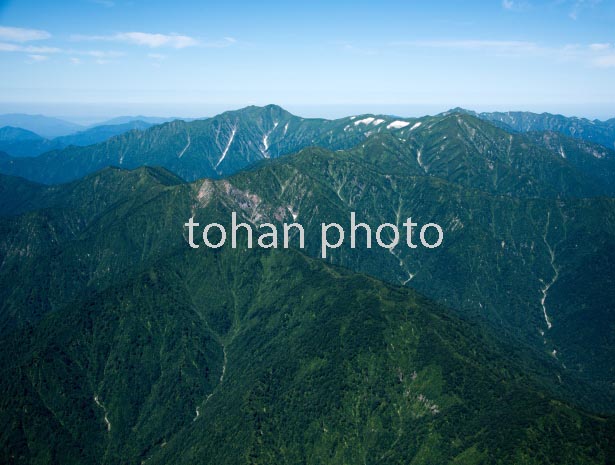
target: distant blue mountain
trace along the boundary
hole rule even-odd
[[[62,149],[69,146],[85,146],[102,142],[114,136],[120,135],[132,130],[144,130],[154,125],[152,123],[141,121],[132,121],[124,124],[106,125],[97,126],[73,134],[49,139],[43,137],[31,131],[17,127],[7,126],[0,128],[0,151],[3,151],[15,157],[34,157],[51,150]]]
[[[121,116],[110,119],[96,124],[91,127],[105,126],[114,125],[118,125],[136,122],[143,122],[148,123],[152,125],[161,124],[172,121],[177,120],[186,120],[185,118],[175,117],[155,117],[139,115],[137,116]]]
[[[461,109],[454,109],[458,111],[464,111],[491,122],[507,130],[512,130],[518,132],[537,132],[546,131],[558,133],[577,139],[600,144],[612,150],[615,149],[615,118],[604,121],[573,117],[568,117],[561,115],[546,113],[539,114],[530,112],[519,111],[515,112],[488,112],[478,113]]]
[[[6,114],[0,115],[0,127],[10,126],[16,128],[20,128],[28,130],[48,139],[72,134],[87,128],[80,125],[57,118],[40,115],[16,114]]]

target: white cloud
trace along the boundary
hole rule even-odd
[[[410,47],[418,49],[442,49],[450,52],[459,51],[478,54],[519,58],[538,58],[562,63],[569,62],[575,62],[585,66],[597,68],[615,68],[615,44],[607,43],[571,44],[556,46],[548,46],[532,42],[521,41],[481,40],[461,39],[463,40],[427,40],[389,43],[389,47]]]
[[[115,2],[111,0],[90,0],[92,4],[93,3],[96,4],[109,8],[115,6]]]
[[[615,48],[613,44],[607,43],[595,43],[588,46],[590,58],[590,63],[594,66],[598,68],[615,68]]]
[[[30,63],[40,62],[48,60],[49,57],[45,55],[43,55],[31,54],[33,55],[29,55],[30,61]]]
[[[121,32],[111,35],[73,35],[71,39],[77,41],[107,41],[120,42],[152,48],[170,48],[181,49],[191,47],[218,48],[226,48],[238,42],[234,37],[225,37],[219,40],[207,41],[201,41],[186,35],[137,32]]]
[[[31,41],[50,39],[51,34],[46,31],[33,29],[10,27],[0,26],[0,40],[19,43]]]
[[[219,40],[204,42],[199,43],[202,47],[211,48],[223,48],[228,47],[238,42],[237,41],[236,39],[231,37],[225,37]]]
[[[65,53],[67,53],[93,57],[98,58],[110,58],[123,56],[126,55],[122,52],[112,51],[90,50],[80,51],[74,50],[70,50]]]
[[[607,43],[595,43],[589,45],[590,50],[594,51],[599,52],[611,49],[611,44]]]
[[[594,65],[599,68],[615,68],[615,53],[612,53],[607,55],[603,55],[594,59],[593,62]]]
[[[146,46],[151,48],[168,47],[179,49],[198,45],[198,41],[191,37],[185,35],[136,32],[123,32],[112,35],[104,36],[98,36],[76,35],[72,36],[72,40],[107,41],[113,41],[129,43],[141,46]]]
[[[54,47],[36,46],[23,45],[0,42],[0,52],[11,52],[24,53],[28,55],[30,59],[29,63],[44,61],[48,58],[48,55],[57,54],[71,55],[70,60],[73,64],[78,64],[82,62],[77,56],[92,57],[102,64],[110,63],[109,59],[124,56],[124,53],[115,51],[91,50],[85,50],[63,49]]]
[[[532,8],[531,4],[524,0],[502,0],[502,8],[509,11],[515,11],[520,12],[528,10]]]
[[[537,54],[545,50],[535,43],[531,42],[521,41],[480,40],[423,40],[421,41],[397,42],[392,45],[411,46],[421,48],[436,48],[494,53],[498,54],[519,55]]]
[[[167,57],[165,55],[156,53],[149,53],[148,56],[150,58],[158,61],[163,60]]]
[[[592,8],[603,1],[601,0],[576,0],[573,5],[569,13],[569,17],[574,20],[577,20],[582,11],[589,8]]]
[[[155,34],[139,32],[127,32],[125,33],[120,33],[115,36],[115,40],[124,41],[152,48],[156,48],[164,46],[180,49],[197,45],[197,41],[189,36],[172,34],[168,35],[164,34]]]
[[[13,44],[12,43],[0,42],[0,52],[20,52],[34,54],[49,54],[60,53],[63,51],[61,49],[53,47],[39,46],[28,46]]]

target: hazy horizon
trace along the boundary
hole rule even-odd
[[[576,104],[528,105],[503,104],[483,105],[461,104],[389,104],[360,103],[354,104],[280,104],[276,102],[262,103],[249,102],[245,104],[212,104],[160,105],[153,104],[131,105],[41,104],[8,104],[0,103],[0,114],[16,114],[39,115],[61,119],[73,123],[86,126],[95,125],[118,117],[135,116],[167,118],[178,118],[195,119],[211,117],[226,111],[236,110],[252,105],[261,106],[275,104],[300,117],[333,119],[360,114],[379,114],[403,117],[419,117],[441,113],[457,107],[478,112],[503,112],[526,111],[536,113],[560,114],[567,117],[576,117],[604,121],[615,117],[615,104],[588,105]]]

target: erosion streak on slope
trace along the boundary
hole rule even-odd
[[[181,158],[189,147],[190,147],[191,141],[190,134],[188,131],[187,136],[187,143],[186,145],[181,151],[178,155],[178,158]]]
[[[202,405],[206,405],[213,395],[216,389],[223,383],[227,367],[227,355],[226,346],[222,343],[223,355],[223,362],[222,371],[220,376],[218,385],[213,389],[211,393],[208,394],[202,404]],[[192,421],[196,421],[200,415],[200,406],[197,406],[195,412],[195,416]]]
[[[97,406],[103,410],[104,414],[104,419],[108,433],[111,429],[111,424],[108,418],[107,412],[105,407],[104,406],[100,401],[98,395],[94,395],[94,400]]]
[[[220,164],[225,158],[227,154],[234,139],[235,135],[237,131],[237,125],[233,125],[231,129],[231,134],[227,143],[221,155],[221,157],[218,161],[215,166],[216,170]]]
[[[406,279],[399,278],[399,281],[403,287],[408,284],[416,275],[416,273],[412,273],[404,261],[401,257],[401,252],[395,250],[395,248],[387,248],[388,252],[397,260],[400,268],[406,275]],[[395,211],[396,217],[396,221],[395,225],[400,229],[401,221],[401,211],[403,202],[400,194],[399,199],[398,206]],[[388,238],[389,244],[392,244],[394,242],[394,238],[391,233],[388,227],[386,231]]]
[[[550,221],[550,211],[547,215],[547,220],[545,228],[545,232],[543,236],[543,240],[546,246],[550,256],[550,263],[553,270],[554,274],[550,282],[546,284],[541,291],[543,295],[541,299],[541,304],[543,311],[544,318],[548,329],[552,329],[552,324],[548,315],[545,303],[548,295],[549,290],[557,280],[559,276],[559,269],[555,265],[555,255],[554,251],[548,241],[547,237]]]
[[[428,170],[428,168],[423,164],[422,157],[422,153],[423,147],[417,151],[417,161],[419,165],[424,171],[426,174]]]
[[[264,134],[263,137],[263,144],[264,150],[260,150],[264,158],[270,158],[270,156],[268,152],[269,147],[269,143],[268,139],[270,135],[277,127],[279,123],[274,121],[274,125],[272,129]]]

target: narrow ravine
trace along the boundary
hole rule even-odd
[[[111,431],[111,426],[112,426],[108,418],[107,411],[103,404],[99,399],[99,395],[94,395],[93,399],[96,405],[103,410],[104,415],[104,419],[108,433],[109,432]]]
[[[178,155],[178,158],[181,158],[190,146],[191,142],[190,133],[187,133],[187,143],[186,145],[181,151]]]
[[[544,286],[541,290],[542,295],[541,302],[541,306],[543,311],[543,315],[547,326],[547,329],[551,329],[553,325],[549,317],[546,306],[546,302],[550,288],[554,285],[557,280],[559,276],[559,270],[555,264],[555,253],[553,249],[548,241],[547,237],[549,228],[550,220],[550,211],[547,215],[547,220],[545,228],[545,232],[543,236],[543,240],[546,246],[550,256],[550,263],[553,270],[554,274],[551,280],[547,283]]]
[[[192,421],[196,421],[200,416],[200,407],[206,405],[219,387],[223,383],[226,372],[228,360],[227,355],[226,346],[222,343],[221,343],[223,351],[223,362],[221,374],[219,379],[219,383],[214,387],[211,393],[209,393],[201,404],[201,405],[197,406],[195,410],[195,416]]]
[[[221,154],[220,158],[214,167],[216,170],[218,167],[226,157],[227,154],[229,150],[237,132],[237,124],[234,124],[231,128],[231,132],[228,140]]]

